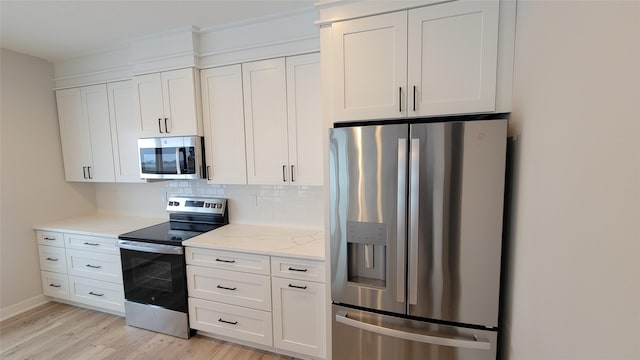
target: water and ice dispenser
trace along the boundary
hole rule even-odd
[[[348,260],[347,273],[349,282],[378,287],[386,287],[386,257],[387,235],[386,225],[379,223],[347,221],[347,248]]]

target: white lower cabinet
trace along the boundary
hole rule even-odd
[[[186,247],[187,278],[189,301],[189,320],[191,328],[243,342],[248,342],[270,347],[276,352],[282,352],[305,358],[326,358],[325,316],[326,312],[324,274],[324,262],[291,258],[273,257],[263,255]]]
[[[268,346],[272,346],[272,325],[271,312],[258,310],[194,298],[189,298],[189,315],[191,328],[259,344]]]
[[[121,262],[118,249],[115,245],[116,239],[108,237],[102,237],[59,232],[43,231],[37,230],[37,234],[42,283],[44,295],[57,299],[66,300],[104,310],[109,312],[124,313],[124,292],[122,282]]]

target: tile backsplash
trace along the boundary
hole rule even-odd
[[[252,185],[208,185],[206,180],[180,180],[157,182],[142,184],[96,184],[96,197],[99,213],[116,213],[136,216],[167,217],[165,209],[167,196],[180,195],[214,197],[222,197],[228,199],[230,223],[261,224],[278,226],[282,225],[321,228],[324,224],[324,215],[323,204],[324,188],[317,186]]]

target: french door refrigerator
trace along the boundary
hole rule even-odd
[[[401,123],[397,121],[335,125],[330,131],[330,238],[332,309],[332,360],[358,359],[495,360],[497,355],[504,187],[506,152],[507,114],[429,119]]]

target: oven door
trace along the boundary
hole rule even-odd
[[[155,305],[172,310],[188,313],[186,279],[186,267],[183,247],[125,240],[119,240],[118,245],[121,254],[125,299],[137,303]]]

